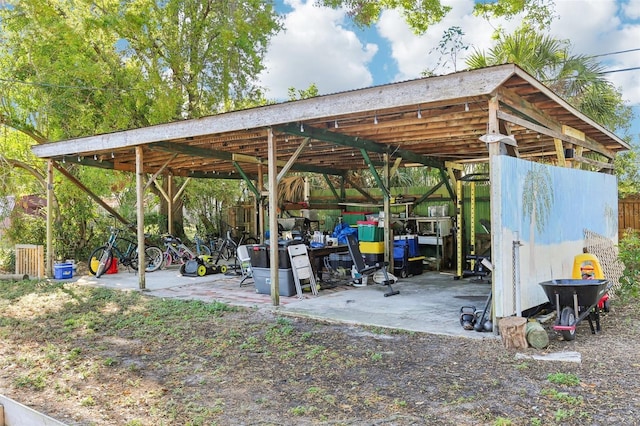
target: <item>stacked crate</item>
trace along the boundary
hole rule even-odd
[[[362,254],[367,265],[374,265],[375,263],[384,261],[384,228],[379,227],[377,221],[357,221],[359,246],[360,251]]]

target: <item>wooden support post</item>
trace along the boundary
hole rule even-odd
[[[463,262],[464,264],[463,255],[463,236],[464,228],[462,227],[463,209],[464,202],[462,181],[457,179],[456,184],[456,254],[457,276],[460,279],[463,275]]]
[[[173,212],[174,204],[174,192],[173,175],[166,175],[167,181],[167,204],[168,202],[167,211],[167,232],[172,235],[174,231],[173,222],[174,216]]]
[[[264,205],[262,201],[262,195],[256,197],[257,199],[258,215],[257,222],[258,220],[257,228],[260,244],[264,243],[265,235],[265,229],[264,222],[265,212]],[[262,162],[258,166],[258,176],[257,185],[259,189],[261,195],[264,187],[264,180]]]
[[[383,208],[385,217],[383,234],[384,236],[384,261],[388,263],[390,269],[392,272],[394,267],[393,262],[393,241],[394,237],[391,231],[390,193],[389,192],[391,175],[390,177],[389,156],[388,152],[383,154],[384,162],[384,182],[382,183],[383,187]]]
[[[279,305],[279,277],[277,264],[279,264],[278,255],[278,233],[277,210],[278,203],[277,184],[277,171],[276,156],[277,150],[272,128],[268,128],[267,132],[268,150],[268,180],[269,202],[269,218],[270,240],[270,263],[271,293],[272,303],[275,307]]]
[[[137,232],[138,254],[138,267],[139,289],[144,290],[146,286],[145,281],[145,266],[146,262],[145,257],[144,212],[144,189],[143,150],[142,146],[136,146],[135,152],[136,154],[136,180],[137,202]]]
[[[47,162],[47,195],[46,218],[46,269],[45,273],[47,277],[53,277],[53,264],[54,260],[53,245],[53,198],[54,194],[53,173],[53,160],[49,159]]]
[[[499,330],[503,344],[508,349],[526,349],[528,345],[526,337],[526,325],[527,321],[526,318],[520,317],[506,317],[499,320]]]

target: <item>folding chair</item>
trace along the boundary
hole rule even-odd
[[[356,270],[356,272],[363,276],[372,274],[379,270],[383,273],[384,280],[382,284],[389,287],[388,291],[384,293],[385,297],[396,295],[400,293],[400,292],[396,290],[394,291],[391,285],[392,283],[387,272],[388,262],[378,262],[371,266],[367,266],[360,251],[358,241],[355,235],[351,234],[347,236],[348,248],[354,263]]]
[[[310,262],[306,245],[302,244],[297,244],[293,245],[289,245],[287,248],[291,262],[293,276],[294,278],[298,298],[303,299],[303,289],[308,288],[312,291],[313,295],[317,296],[318,292],[314,273]]]
[[[252,272],[250,258],[248,250],[246,245],[240,245],[237,249],[236,258],[241,270],[242,278],[240,283],[241,287],[245,281],[253,277]]]

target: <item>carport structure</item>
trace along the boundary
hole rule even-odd
[[[398,166],[428,166],[439,170],[443,181],[453,197],[464,163],[490,162],[491,156],[507,156],[572,168],[585,168],[607,174],[613,174],[613,160],[617,152],[630,148],[625,142],[575,109],[545,86],[516,65],[507,64],[487,68],[378,86],[188,120],[40,145],[33,148],[35,155],[49,161],[49,197],[53,190],[53,168],[70,177],[62,163],[69,161],[88,166],[135,172],[137,177],[138,223],[138,242],[143,245],[143,196],[145,188],[161,174],[197,178],[243,178],[256,197],[268,197],[268,212],[258,212],[260,220],[268,213],[270,229],[277,229],[277,181],[289,171],[313,172],[325,175],[337,199],[341,197],[328,176],[337,176],[345,183],[349,183],[349,172],[355,169],[369,169],[382,191],[384,211],[388,218],[390,210],[389,178]],[[271,270],[272,296],[274,305],[279,304],[277,268]],[[52,265],[51,234],[49,230],[47,248],[48,270]],[[387,220],[385,225],[386,256],[389,256],[390,229]],[[277,265],[278,250],[271,250],[271,265]],[[139,287],[145,289],[145,273],[139,272]],[[271,233],[271,247],[277,247],[277,234]],[[166,196],[169,201],[176,195],[172,188]],[[492,225],[499,225],[492,210]]]

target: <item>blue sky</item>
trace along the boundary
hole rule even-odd
[[[486,50],[492,46],[491,33],[499,24],[508,30],[518,25],[517,21],[496,20],[489,22],[472,15],[474,0],[442,0],[443,4],[452,6],[452,10],[443,21],[433,26],[424,35],[416,36],[409,29],[397,11],[385,11],[375,26],[363,31],[356,28],[343,11],[314,6],[314,0],[277,0],[279,12],[284,12],[285,31],[273,39],[266,58],[267,69],[259,78],[263,86],[268,88],[267,95],[269,99],[286,100],[288,88],[305,89],[312,83],[316,84],[321,94],[332,93],[417,78],[428,68],[442,74],[464,69],[464,51],[458,59],[438,68],[439,55],[433,52],[446,28],[458,26],[465,32],[464,43],[470,46],[468,52],[477,49]],[[552,36],[571,41],[574,54],[599,55],[636,49],[640,49],[640,0],[555,0],[557,17],[549,29]],[[606,75],[622,91],[623,97],[634,109],[636,117],[631,134],[633,144],[640,144],[640,69]],[[640,50],[600,57],[600,61],[610,70],[640,67]]]

